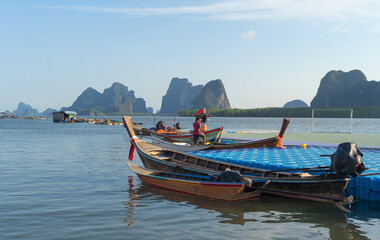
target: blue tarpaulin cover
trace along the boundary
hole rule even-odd
[[[271,170],[276,170],[298,168],[305,168],[323,166],[328,166],[332,163],[330,157],[322,157],[319,155],[331,155],[336,151],[336,147],[332,146],[320,146],[310,145],[305,149],[301,148],[301,146],[287,146],[283,149],[279,148],[259,148],[241,149],[223,150],[201,151],[189,151],[187,153],[203,157],[240,165]],[[352,179],[349,183],[347,187],[349,194],[353,195],[357,198],[367,200],[376,201],[380,201],[380,175],[374,175],[370,176],[360,176]],[[363,161],[366,168],[369,168],[362,174],[367,174],[380,172],[380,149],[364,148],[359,148],[363,154]]]

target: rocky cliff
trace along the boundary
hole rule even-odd
[[[21,101],[18,105],[17,109],[14,111],[12,112],[17,114],[17,116],[24,117],[28,117],[39,116],[39,113],[37,109],[32,108],[32,106],[24,103],[22,102]]]
[[[57,112],[58,110],[51,108],[47,108],[46,110],[41,113],[40,112],[40,116],[46,116],[51,117],[53,113],[53,112]]]
[[[222,82],[221,80],[215,80],[208,82],[205,86],[201,85],[192,86],[194,85],[188,81],[189,80],[185,78],[173,78],[170,84],[165,96],[163,96],[162,101],[160,113],[176,114],[183,110],[190,110],[203,108],[214,109],[231,109],[230,104]]]
[[[199,95],[204,85],[199,85],[193,86],[193,84],[189,82],[189,80],[185,78],[173,78],[171,81],[168,89],[165,96],[162,97],[162,101],[160,113],[164,113],[175,114],[182,110],[187,109],[191,109],[193,99]]]
[[[88,115],[93,113],[98,115],[109,114],[120,114],[143,113],[147,113],[146,104],[144,99],[135,97],[134,91],[130,90],[130,92],[127,87],[120,83],[115,82],[110,88],[105,89],[103,93],[100,93],[94,89],[90,87],[85,90],[76,100],[71,107],[66,108],[62,108],[62,110],[71,110],[75,111],[80,115]]]
[[[44,111],[40,113],[37,109],[34,109],[31,105],[21,102],[18,105],[17,109],[12,112],[15,113],[16,113],[18,117],[41,117],[50,116],[53,114],[51,113],[58,110],[50,108],[49,108]]]
[[[192,108],[190,109],[199,109],[203,108],[212,109],[231,109],[231,107],[222,81],[219,79],[208,82],[205,86],[204,86],[201,92],[192,102]]]
[[[353,70],[349,72],[337,71],[331,71],[322,78],[317,94],[311,102],[311,107],[343,107],[366,106],[380,106],[380,82],[376,81],[368,81],[365,75],[359,70]]]

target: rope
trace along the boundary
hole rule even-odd
[[[361,174],[358,176],[369,176],[376,175],[380,175],[380,172],[375,173],[365,174]]]

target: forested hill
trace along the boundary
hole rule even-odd
[[[205,85],[201,92],[192,102],[192,108],[190,109],[199,109],[203,108],[210,109],[229,109],[231,108],[230,103],[225,90],[223,83],[220,79],[218,79],[209,82]]]
[[[368,81],[365,75],[359,70],[353,70],[349,72],[337,71],[334,70],[327,73],[322,79],[316,95],[312,101],[310,107],[344,107],[367,106],[380,106],[380,82],[376,81]]]
[[[72,106],[65,108],[60,109],[63,110],[69,110],[76,111],[80,115],[91,115],[89,114],[102,115],[128,114],[137,113],[147,113],[146,103],[144,99],[140,98],[136,98],[133,90],[129,91],[127,87],[120,83],[115,82],[110,88],[105,89],[103,93],[101,93],[90,87],[85,90],[77,99]]]

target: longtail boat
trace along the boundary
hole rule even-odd
[[[160,139],[171,142],[179,142],[192,143],[193,141],[193,134],[187,133],[179,133],[176,131],[171,132],[158,130],[157,131],[149,130],[151,136]],[[214,141],[217,137],[219,135],[222,133],[223,127],[222,127],[214,129],[205,131],[203,133],[205,137],[205,142],[210,142]]]
[[[348,199],[344,195],[344,191],[350,178],[346,175],[341,175],[333,173],[329,173],[328,169],[321,169],[322,173],[318,175],[311,174],[307,172],[292,172],[273,171],[245,166],[201,157],[174,150],[167,149],[148,143],[137,138],[131,126],[131,122],[130,117],[125,116],[123,119],[126,129],[131,139],[131,152],[136,149],[144,166],[150,169],[161,170],[169,172],[179,172],[185,174],[194,174],[207,176],[211,174],[216,176],[227,169],[239,171],[243,176],[251,178],[255,181],[265,183],[270,180],[268,185],[261,190],[267,193],[286,197],[323,202],[335,202],[338,207],[345,211],[349,211],[340,204]]]
[[[257,189],[253,186],[246,183],[240,175],[239,181],[221,181],[221,178],[217,178],[210,176],[205,176],[173,173],[142,168],[131,163],[127,163],[130,169],[144,182],[151,185],[184,193],[228,201],[236,201],[260,197],[259,196],[262,191]],[[224,173],[233,173],[231,170]]]
[[[172,127],[168,127],[164,129],[157,129],[153,127],[151,128],[147,128],[143,126],[143,123],[136,122],[132,122],[132,126],[137,136],[151,136],[151,131],[153,131],[161,134],[170,135],[181,135],[190,134],[190,132],[184,132]]]
[[[146,136],[150,136],[150,134],[149,129],[148,129],[144,127],[140,125],[142,124],[132,123],[132,126],[134,130],[137,135]]]
[[[132,126],[134,130],[137,135],[146,136],[151,136],[155,138],[164,140],[170,142],[193,143],[193,135],[190,131],[184,132],[172,127],[168,127],[163,129],[148,129],[138,124],[132,122]],[[211,142],[213,141],[218,137],[216,136],[221,135],[223,129],[222,127],[214,129],[203,132],[204,136],[205,137],[204,142]]]
[[[243,140],[229,139],[229,143],[225,143],[213,142],[206,145],[202,144],[195,146],[192,144],[174,141],[173,139],[167,139],[163,140],[159,138],[153,137],[152,139],[154,144],[166,148],[181,151],[185,151],[208,150],[218,150],[235,149],[248,148],[271,147],[275,147],[282,146],[282,139],[284,138],[284,134],[289,124],[290,120],[289,118],[284,118],[279,134],[277,136],[269,138],[257,140]]]

